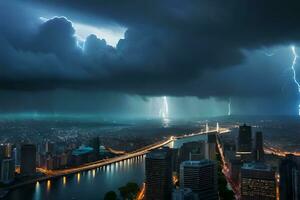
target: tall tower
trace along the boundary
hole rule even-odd
[[[251,126],[247,126],[245,123],[244,125],[239,127],[239,132],[237,140],[237,150],[240,152],[250,152],[251,154],[252,146],[252,133]]]
[[[254,151],[253,152],[254,156],[254,160],[257,161],[264,161],[264,157],[263,140],[263,136],[262,132],[256,132],[255,137]]]
[[[172,165],[171,152],[169,148],[162,148],[164,149],[160,149],[153,151],[146,155],[146,162],[145,166],[146,176],[146,191],[145,196],[146,194],[146,200],[160,200],[171,199],[172,189]]]
[[[249,162],[253,160],[252,151],[252,133],[251,126],[247,126],[245,123],[244,125],[239,127],[239,132],[237,140],[237,152],[236,152],[243,161],[245,161]]]
[[[28,176],[34,175],[36,172],[36,146],[32,144],[23,144],[21,147],[21,160],[20,171],[21,175]]]
[[[218,180],[217,171],[217,166],[215,161],[206,160],[204,159],[205,160],[191,161],[185,161],[181,163],[180,168],[180,187],[181,189],[188,188],[192,189],[192,191],[198,195],[198,199],[203,200],[217,200],[218,198],[218,189],[217,178]]]
[[[297,165],[296,159],[297,157],[291,154],[289,154],[282,160],[279,167],[280,179],[280,184],[279,182],[280,190],[280,199],[283,200],[296,200],[300,199],[300,166]]]

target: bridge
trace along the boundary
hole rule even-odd
[[[157,149],[164,146],[169,143],[182,138],[191,137],[199,135],[218,132],[218,134],[222,134],[231,131],[227,129],[218,130],[218,129],[207,131],[209,130],[188,134],[184,134],[186,135],[175,137],[177,136],[170,136],[170,137],[158,142],[144,147],[135,151],[122,155],[112,158],[105,159],[93,162],[88,163],[80,166],[67,169],[55,170],[49,170],[41,169],[39,168],[40,171],[46,174],[46,176],[44,176],[32,179],[19,183],[13,185],[5,188],[6,189],[12,189],[23,186],[29,184],[33,184],[37,182],[46,181],[52,179],[54,179],[78,173],[84,171],[90,170],[101,167],[120,162],[126,160],[138,157],[140,157],[155,149]]]

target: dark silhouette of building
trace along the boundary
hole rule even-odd
[[[99,155],[100,147],[100,142],[99,137],[95,137],[90,140],[90,145],[93,149],[93,153],[95,157],[95,159],[98,159]]]
[[[210,143],[216,143],[216,133],[214,132],[210,132],[212,133],[208,133],[207,136],[207,142]]]
[[[195,142],[190,142],[184,143],[181,147],[179,151],[180,157],[179,156],[180,163],[184,161],[195,160],[200,160],[205,158],[205,142],[203,141],[199,141]]]
[[[300,176],[299,167],[296,160],[296,156],[289,154],[282,160],[279,167],[280,177],[279,190],[280,188],[280,200],[299,200],[300,198]]]
[[[4,144],[0,144],[0,173],[1,173],[2,167],[2,162],[5,157],[5,145]],[[0,180],[1,178],[1,174],[0,175]]]
[[[23,144],[21,147],[21,160],[20,171],[21,175],[26,176],[30,176],[35,175],[36,171],[36,146],[33,144]]]
[[[252,135],[251,126],[247,126],[245,123],[244,125],[239,127],[239,132],[237,140],[237,154],[241,159],[243,161],[249,162],[253,160],[252,151]]]
[[[1,163],[0,179],[0,183],[1,182],[5,184],[8,184],[12,182],[13,182],[15,174],[15,163],[14,159],[10,158],[4,158]]]
[[[214,132],[210,133],[208,133],[207,136],[207,142],[205,144],[205,159],[211,160],[215,160],[216,158],[216,133]]]
[[[55,152],[55,143],[50,141],[47,141],[45,147],[45,149],[46,153],[50,154],[54,154]]]
[[[252,148],[252,133],[251,126],[247,126],[245,123],[244,125],[239,127],[238,142],[237,151],[240,152],[251,152]]]
[[[217,165],[215,161],[208,160],[206,159],[202,159],[204,160],[196,161],[185,161],[181,163],[180,168],[180,189],[189,188],[198,195],[198,199],[203,200],[217,200],[218,198],[218,186],[217,179],[218,181],[217,170]]]
[[[255,136],[255,140],[253,152],[255,162],[256,161],[264,161],[264,157],[263,140],[263,136],[262,132],[256,132]]]
[[[146,195],[146,200],[162,200],[171,199],[172,191],[172,161],[171,154],[172,154],[169,148],[162,148],[164,149],[159,149],[151,152],[146,155],[146,162],[145,166],[146,176],[146,190],[145,197]]]
[[[272,170],[271,167],[263,163],[245,163],[241,168],[241,176],[240,180],[241,194],[241,199],[244,200],[262,200],[260,199],[269,200],[275,200],[276,198],[276,182],[275,171]]]

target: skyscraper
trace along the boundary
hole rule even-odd
[[[258,200],[262,199],[267,200],[275,200],[276,198],[276,184],[275,171],[274,171],[267,165],[263,163],[246,163],[242,166],[241,171],[240,185],[241,189],[241,196],[242,200]]]
[[[237,140],[237,150],[236,154],[240,156],[242,160],[246,161],[250,161],[253,159],[252,154],[252,135],[251,126],[247,126],[245,123],[244,125],[239,127],[239,132]]]
[[[255,136],[255,140],[253,152],[255,162],[256,161],[264,161],[264,157],[263,140],[263,136],[262,132],[256,132]]]
[[[252,148],[252,133],[251,126],[247,126],[245,123],[244,125],[239,127],[238,142],[237,150],[240,152],[251,152]]]
[[[45,149],[46,153],[50,154],[54,154],[55,152],[55,143],[50,141],[47,141],[45,147]]]
[[[283,200],[299,200],[300,198],[300,175],[299,171],[300,169],[296,161],[296,156],[289,154],[280,162],[279,170],[280,176],[280,184],[279,182],[280,190],[280,199]]]
[[[212,133],[208,133],[207,136],[207,142],[210,143],[216,143],[216,133],[214,132],[210,132]]]
[[[2,163],[1,165],[0,178],[0,182],[4,183],[5,184],[11,183],[14,179],[15,167],[15,161],[11,158],[4,158],[1,163]]]
[[[32,144],[23,144],[21,147],[21,160],[20,171],[21,175],[26,176],[30,176],[35,174],[36,172],[36,146]]]
[[[199,141],[197,142],[188,142],[183,144],[179,151],[180,157],[179,156],[180,163],[184,161],[193,160],[200,160],[205,158],[205,142],[203,141]]]
[[[96,160],[99,156],[100,146],[100,144],[99,137],[95,137],[90,140],[90,145],[93,149],[93,153],[95,157]]]
[[[195,199],[194,196],[194,194],[190,188],[186,188],[182,189],[177,189],[173,190],[172,196],[172,200],[191,200]]]
[[[217,165],[215,161],[212,161],[204,159],[203,160],[197,161],[185,161],[181,163],[180,168],[180,187],[181,189],[188,188],[192,189],[193,192],[197,194],[199,199],[202,200],[217,200],[218,198],[217,169]]]
[[[164,149],[159,149],[151,152],[146,155],[146,163],[145,167],[146,171],[146,199],[149,200],[162,200],[171,199],[172,189],[172,167],[171,152],[169,148],[162,148]]]

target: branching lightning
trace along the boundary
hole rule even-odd
[[[297,80],[295,66],[297,64],[298,54],[297,54],[295,46],[291,46],[291,50],[293,54],[294,57],[293,60],[291,68],[293,73],[293,78],[294,82],[296,85],[298,89],[298,93],[300,94],[300,84]],[[298,106],[298,115],[300,115],[300,103]]]
[[[228,116],[231,116],[231,98],[229,98],[228,105]]]

